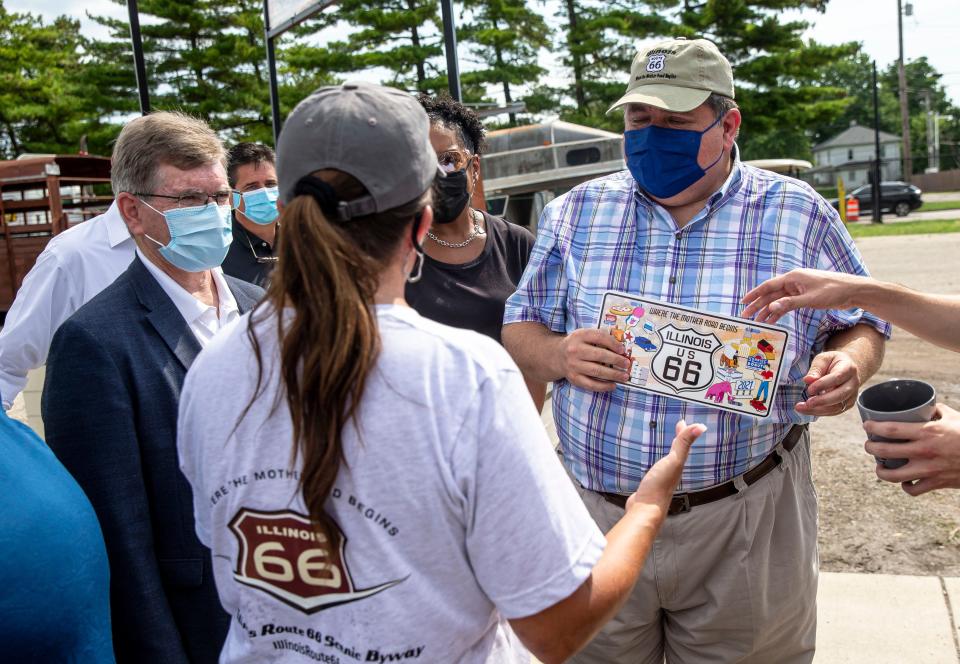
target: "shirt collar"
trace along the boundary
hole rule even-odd
[[[136,254],[164,291],[170,298],[188,325],[192,325],[213,308],[196,298],[156,265],[137,248]],[[231,312],[238,312],[238,305],[223,276],[222,269],[218,267],[211,270],[214,283],[217,289],[219,305],[219,320],[225,324],[229,319]]]
[[[232,221],[232,231],[234,235],[242,234],[248,244],[260,246],[260,243],[265,243],[270,249],[272,256],[273,245],[258,237],[241,224],[236,217],[235,211]]]
[[[122,216],[119,211],[118,203],[114,200],[104,215],[102,222],[106,224],[107,236],[110,247],[113,248],[126,241],[134,242],[129,232]]]
[[[734,142],[732,153],[732,164],[730,172],[718,191],[713,194],[708,201],[707,206],[712,209],[725,201],[734,193],[738,190],[742,179],[741,164],[738,146]]]

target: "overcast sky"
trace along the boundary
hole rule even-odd
[[[806,36],[828,44],[854,40],[862,42],[866,53],[875,59],[881,69],[898,58],[897,24],[897,0],[830,0],[826,14],[806,11],[785,13],[786,18],[802,17],[814,24]],[[956,41],[960,32],[960,0],[913,0],[913,16],[904,18],[904,47],[907,61],[925,55],[934,67],[944,75],[943,83],[955,104],[960,104],[960,58]],[[107,0],[3,0],[8,10],[18,12],[38,12],[49,18],[64,13],[80,18],[85,29],[98,36],[100,28],[85,18],[85,12],[126,18],[126,8]]]

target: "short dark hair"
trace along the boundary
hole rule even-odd
[[[711,93],[707,99],[706,102],[716,117],[719,118],[730,110],[738,107],[737,103],[732,98],[716,93]]]
[[[239,167],[248,164],[260,164],[266,162],[274,165],[276,161],[274,150],[267,145],[249,142],[242,142],[233,146],[227,153],[227,173],[229,185],[233,188],[236,184],[236,172]]]
[[[434,97],[424,94],[419,94],[418,100],[425,110],[432,123],[438,123],[457,131],[465,146],[475,154],[481,154],[485,148],[485,129],[478,115],[470,109],[446,95]]]

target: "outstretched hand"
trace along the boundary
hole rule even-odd
[[[702,424],[687,425],[683,419],[676,424],[675,436],[669,453],[650,468],[644,477],[635,493],[628,498],[626,506],[628,510],[635,504],[644,504],[658,507],[665,517],[674,492],[680,480],[683,467],[688,457],[690,449],[695,440],[706,431],[706,426]]]
[[[746,305],[741,315],[746,318],[753,317],[756,321],[771,324],[775,323],[786,313],[802,308],[823,309],[846,309],[856,306],[853,301],[857,291],[868,279],[843,273],[808,269],[804,268],[795,270],[768,280],[750,291],[743,297],[742,303]]]

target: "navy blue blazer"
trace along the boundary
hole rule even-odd
[[[85,491],[95,509],[102,528],[110,562],[112,630],[118,663],[216,663],[231,619],[220,605],[214,582],[210,554],[195,535],[191,488],[179,469],[176,442],[178,403],[185,374],[201,348],[179,311],[138,257],[116,281],[70,316],[54,334],[48,358],[42,404],[47,443]],[[242,313],[252,308],[264,293],[258,286],[225,277]]]

